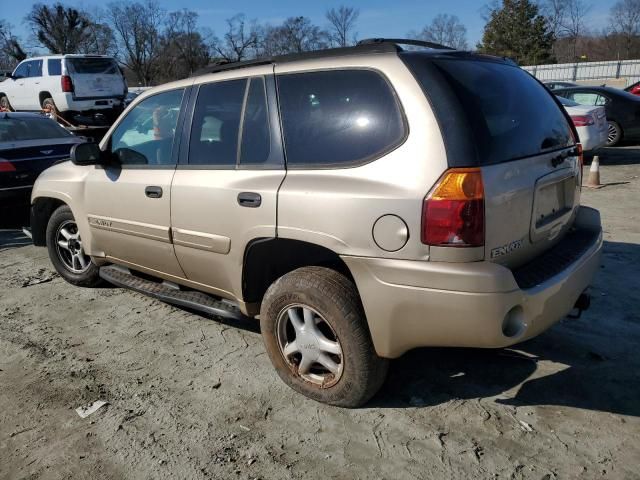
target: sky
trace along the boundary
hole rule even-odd
[[[232,1],[202,0],[159,0],[161,7],[168,11],[186,8],[198,12],[200,26],[211,28],[216,35],[222,36],[225,30],[225,20],[238,13],[244,13],[248,19],[254,19],[259,22],[275,24],[291,16],[307,16],[317,25],[326,26],[325,13],[327,9],[343,4],[360,9],[360,15],[356,30],[359,38],[376,37],[405,37],[408,32],[413,30],[418,31],[439,13],[447,13],[457,15],[468,30],[468,39],[471,46],[475,45],[481,38],[485,22],[482,17],[483,7],[489,0],[338,0],[334,2],[327,2],[303,0],[236,0]],[[25,0],[0,0],[0,17],[14,26],[14,33],[26,40],[30,33],[23,20],[34,3],[54,4],[56,0],[41,0],[36,2]],[[609,9],[616,0],[593,0],[589,16],[589,23],[591,27],[598,30],[606,26]],[[90,12],[109,3],[109,0],[63,0],[63,4],[80,7]]]

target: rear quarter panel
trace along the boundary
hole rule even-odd
[[[446,153],[437,121],[421,89],[410,72],[396,55],[378,55],[373,56],[333,59],[329,68],[326,60],[299,62],[276,67],[276,73],[351,68],[368,68],[377,70],[387,77],[394,88],[404,111],[408,127],[408,135],[404,143],[383,157],[361,166],[348,168],[289,170],[279,193],[278,210],[278,236],[302,240],[323,246],[343,255],[368,256],[425,260],[429,258],[429,248],[420,241],[422,203],[425,196],[447,167]],[[408,227],[409,237],[404,247],[394,252],[383,251],[373,239],[372,229],[377,219],[388,214],[399,216]]]

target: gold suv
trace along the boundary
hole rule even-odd
[[[160,86],[142,94],[125,111],[99,144],[77,145],[69,161],[46,170],[38,179],[32,194],[32,231],[35,245],[47,245],[53,265],[66,281],[90,288],[103,280],[146,293],[171,303],[227,317],[247,316],[259,318],[266,349],[280,377],[292,388],[318,401],[351,408],[367,402],[383,383],[389,360],[421,346],[505,347],[537,335],[573,310],[589,307],[585,291],[599,263],[603,237],[598,212],[580,206],[582,159],[576,130],[555,97],[533,77],[507,60],[453,50],[435,44],[375,39],[353,47],[219,66],[197,77]],[[403,50],[399,43],[419,43],[422,49]]]

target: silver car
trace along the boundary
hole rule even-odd
[[[53,266],[71,283],[92,288],[104,280],[177,304],[227,317],[243,315],[259,319],[266,350],[280,377],[291,387],[315,400],[346,407],[360,406],[373,396],[385,379],[389,361],[418,346],[506,347],[540,334],[572,310],[589,306],[585,292],[598,265],[603,235],[597,211],[580,206],[582,163],[576,131],[556,98],[529,74],[505,59],[458,51],[427,43],[423,50],[403,50],[397,41],[374,40],[352,47],[214,67],[210,73],[147,90],[134,100],[98,145],[77,146],[70,161],[43,172],[31,196],[34,244],[47,245]]]

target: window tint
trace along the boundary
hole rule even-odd
[[[61,59],[48,59],[48,75],[51,76],[60,76],[61,74]]]
[[[288,165],[312,166],[350,164],[369,160],[398,145],[404,137],[405,132],[402,115],[391,88],[380,74],[366,70],[330,71],[281,75],[277,78]]]
[[[30,62],[29,77],[41,77],[42,75],[42,65],[43,61],[41,60],[35,60]]]
[[[482,165],[499,163],[539,154],[543,152],[573,145],[571,128],[561,108],[555,101],[552,94],[524,70],[508,64],[472,59],[443,59],[432,61],[439,78],[443,78],[453,95],[449,103],[457,100],[457,105],[439,105],[438,116],[449,115],[456,109],[460,112],[455,127],[456,131],[443,133],[458,138],[458,143],[467,136],[467,129],[472,133],[471,141],[478,158],[458,159],[449,159],[449,163],[461,166],[468,162]],[[433,90],[428,78],[420,79],[428,71],[412,67],[428,96]],[[440,98],[431,98],[436,104]]]
[[[152,96],[142,101],[131,110],[117,127],[111,137],[111,150],[123,165],[133,164],[150,165],[164,165],[173,164],[172,150],[177,122],[183,95],[183,89],[169,91]]]
[[[0,123],[0,142],[10,142],[31,140],[64,138],[74,136],[52,120],[47,118],[35,118],[5,118]]]
[[[606,102],[604,97],[592,92],[575,92],[570,94],[570,98],[575,102],[582,105],[587,105],[591,106],[600,105],[604,105]]]
[[[28,76],[29,66],[29,62],[24,62],[18,66],[12,75],[16,78],[24,78]]]
[[[66,61],[67,68],[72,72],[79,74],[119,74],[120,72],[117,64],[115,60],[111,58],[92,58],[67,58]]]
[[[189,150],[189,164],[198,165],[233,166],[237,165],[238,151],[238,141],[240,122],[247,80],[241,79],[202,85],[199,89],[192,125]]]
[[[270,132],[267,103],[264,78],[260,77],[251,79],[251,81],[244,111],[240,160],[240,164],[245,165],[263,165],[267,162],[270,151]]]

